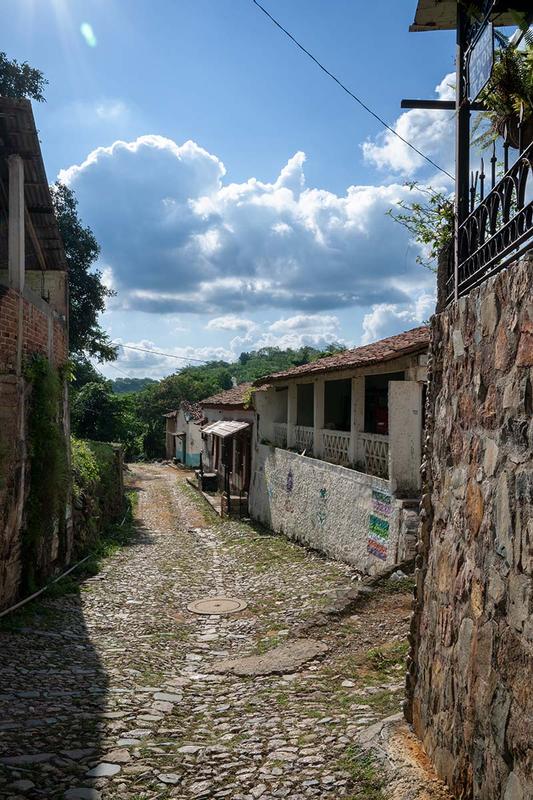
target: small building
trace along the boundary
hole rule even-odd
[[[247,498],[250,484],[252,467],[252,444],[254,433],[255,411],[251,404],[252,383],[243,383],[205,399],[200,403],[206,422],[202,430],[203,445],[202,456],[203,472],[216,477],[216,483],[220,491]]]
[[[166,458],[193,468],[200,466],[200,456],[202,449],[202,440],[201,429],[204,416],[201,406],[197,403],[182,401],[178,409],[165,414],[166,422],[165,438],[166,442]]]
[[[249,503],[251,515],[268,526],[368,572],[410,556],[415,543],[420,476],[429,329],[423,326],[366,346],[344,351],[258,380],[254,385],[265,390],[254,394],[258,430]]]

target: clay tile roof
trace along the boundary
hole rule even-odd
[[[180,409],[185,413],[189,414],[193,420],[198,422],[202,421],[204,416],[202,408],[199,403],[191,402],[185,400],[180,403]]]
[[[397,335],[380,340],[371,344],[345,351],[319,359],[317,361],[302,365],[258,379],[254,385],[260,385],[288,378],[325,373],[359,367],[369,366],[388,361],[401,356],[426,350],[429,345],[429,328],[425,325]]]
[[[201,408],[210,407],[226,406],[243,407],[253,385],[251,382],[246,382],[211,396],[200,402]]]

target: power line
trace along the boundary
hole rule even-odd
[[[160,355],[171,358],[187,361],[192,361],[205,364],[210,363],[213,359],[211,361],[189,357],[182,356],[178,356],[174,354],[165,353],[160,351],[130,345],[126,345],[119,342],[111,342],[119,347],[120,347],[143,352]]]
[[[121,374],[125,377],[129,379],[133,378],[132,377],[119,368],[114,365],[108,362],[107,366],[113,369]],[[99,373],[102,374],[104,373]]]
[[[453,181],[454,177],[402,136],[393,128],[389,125],[333,74],[285,28],[256,0],[252,0],[253,4],[255,5],[303,52],[329,77],[334,81],[353,99],[366,111],[390,132],[424,159],[433,166],[447,176]]]

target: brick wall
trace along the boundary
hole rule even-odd
[[[22,568],[20,559],[24,504],[28,493],[29,482],[26,435],[27,425],[27,411],[31,388],[23,378],[23,359],[36,353],[51,357],[53,365],[58,367],[64,364],[68,357],[67,329],[63,320],[37,295],[32,303],[31,291],[25,291],[23,298],[13,289],[0,285],[0,608],[9,606],[17,598]],[[68,424],[68,414],[65,414],[67,398],[65,393],[64,407],[58,410],[61,418]],[[19,343],[19,315],[22,311],[23,341]],[[46,552],[43,556],[53,571],[54,565]],[[51,554],[55,543],[50,543]],[[20,363],[17,358],[20,345]]]
[[[0,374],[14,372],[16,369],[18,318],[18,312],[19,298],[17,293],[13,290],[0,285]]]

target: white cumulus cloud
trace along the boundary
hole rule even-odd
[[[251,320],[243,318],[233,314],[229,314],[227,315],[213,318],[206,324],[206,329],[211,330],[235,331],[242,330],[248,332],[248,333],[256,328],[256,324]]]
[[[126,341],[116,338],[115,343],[119,345],[118,358],[114,364],[119,370],[127,373],[129,377],[147,377],[158,378],[176,371],[186,366],[195,365],[204,361],[216,360],[233,361],[236,357],[230,349],[222,347],[184,347],[162,348],[158,346],[151,340],[143,339],[136,341]]]
[[[349,186],[343,195],[305,186],[305,154],[296,152],[271,183],[252,177],[242,183],[228,183],[223,162],[191,140],[181,145],[159,135],[144,135],[131,142],[121,141],[92,151],[83,162],[62,171],[59,177],[76,191],[83,220],[92,227],[102,248],[102,256],[117,291],[116,307],[166,314],[201,313],[217,318],[232,315],[246,315],[262,307],[296,311],[305,316],[343,307],[409,302],[413,292],[429,291],[432,281],[415,262],[417,247],[408,247],[409,237],[405,230],[386,215],[387,210],[401,199],[414,199],[403,184]]]
[[[370,313],[366,314],[363,319],[363,327],[362,344],[368,344],[382,338],[388,337],[425,323],[434,312],[435,304],[435,296],[431,294],[422,294],[415,302],[406,305],[385,303],[374,305]]]
[[[453,175],[454,171],[454,131],[455,119],[453,111],[446,111],[423,109],[413,109],[401,114],[393,127],[404,139],[412,143],[421,151]],[[382,170],[386,169],[410,178],[420,167],[428,166],[425,160],[390,131],[385,131],[373,141],[363,142],[362,148],[365,159]],[[439,100],[454,100],[455,72],[445,76],[439,85],[434,88]]]

